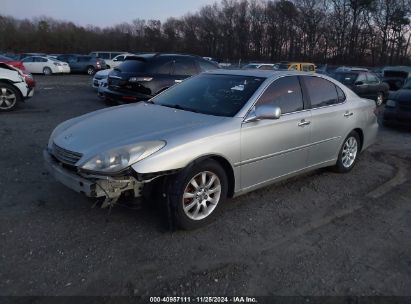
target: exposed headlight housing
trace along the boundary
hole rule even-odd
[[[391,108],[396,107],[396,102],[393,100],[388,99],[386,102],[386,107],[393,107]]]
[[[93,157],[84,163],[80,168],[89,171],[107,173],[116,173],[149,156],[163,148],[167,143],[164,141],[151,141],[149,142],[143,142],[139,144],[135,145],[130,145],[117,148],[99,154]]]

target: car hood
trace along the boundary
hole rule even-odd
[[[390,92],[389,96],[388,98],[396,101],[405,102],[409,102],[411,105],[411,90],[407,89],[401,89],[399,90]]]
[[[214,125],[228,119],[225,117],[221,117],[201,114],[179,110],[162,106],[144,103],[135,104],[100,110],[75,119],[64,128],[64,130],[53,138],[55,144],[67,150],[87,155],[93,155],[114,148],[145,141],[160,140],[168,141],[175,136],[181,136],[181,134],[191,132]]]
[[[97,76],[107,77],[109,74],[113,69],[107,69],[99,71],[94,75]]]

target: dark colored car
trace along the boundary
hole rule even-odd
[[[411,127],[411,78],[408,78],[402,88],[396,91],[391,91],[388,97],[387,101],[383,115],[383,121],[384,125],[393,125],[406,126]]]
[[[403,86],[405,82],[411,75],[411,66],[388,66],[383,69],[383,81],[387,83],[388,83],[389,87],[391,91],[399,90]]]
[[[71,72],[83,73],[87,73],[89,75],[94,75],[98,71],[107,68],[105,61],[97,57],[89,55],[66,54],[57,56],[57,60],[65,62],[69,64]]]
[[[381,81],[377,76],[372,73],[365,71],[358,71],[353,70],[349,71],[340,71],[334,72],[332,76],[355,92],[359,97],[366,98],[375,100],[378,107],[386,100],[389,88],[388,84]]]
[[[322,74],[325,75],[332,77],[333,72],[334,73],[338,66],[326,64],[318,64],[316,68],[316,73]]]
[[[108,77],[108,86],[104,93],[107,101],[118,103],[135,102],[149,99],[177,83],[181,82],[188,77],[198,74],[204,71],[218,69],[218,65],[199,56],[172,54],[163,54],[158,53],[154,54],[144,54],[127,57],[125,61],[113,70]]]

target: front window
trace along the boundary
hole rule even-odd
[[[246,103],[260,86],[264,82],[265,78],[258,77],[230,75],[202,74],[198,76],[191,78],[155,97],[150,100],[155,104],[205,114],[219,116],[232,117],[241,110]]]

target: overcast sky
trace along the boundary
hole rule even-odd
[[[70,21],[84,26],[90,24],[103,27],[109,26],[123,22],[129,22],[136,18],[145,19],[157,19],[164,21],[169,17],[179,17],[184,15],[189,12],[195,12],[204,5],[216,2],[216,0],[0,0],[0,15],[10,15],[16,18],[22,19],[42,16],[46,16],[61,20]]]

